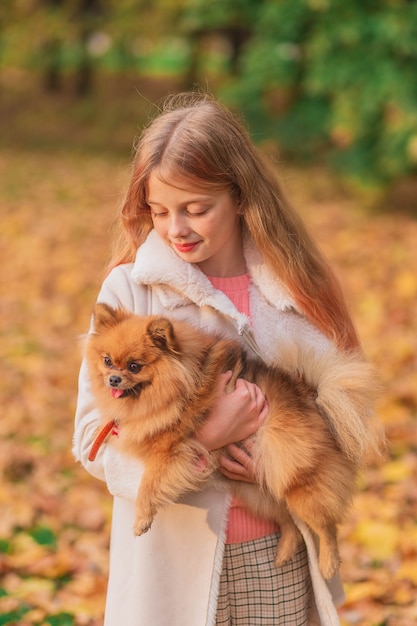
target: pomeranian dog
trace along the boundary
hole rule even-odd
[[[319,541],[319,565],[323,576],[328,579],[337,571],[340,562],[337,543],[337,527],[343,520],[355,490],[357,474],[362,465],[367,446],[379,450],[378,434],[373,441],[367,423],[374,378],[372,367],[356,354],[341,354],[335,350],[320,358],[309,353],[289,367],[268,366],[260,359],[248,356],[239,342],[219,336],[212,336],[187,323],[158,316],[139,316],[98,303],[94,309],[93,330],[87,337],[85,352],[93,392],[102,415],[103,426],[90,454],[91,461],[95,458],[98,446],[115,424],[119,435],[111,439],[121,450],[140,459],[145,467],[136,499],[135,534],[140,535],[149,529],[158,509],[174,502],[184,493],[201,489],[211,481],[219,488],[227,489],[244,501],[254,513],[264,518],[278,521],[281,532],[275,563],[280,566],[294,555],[301,538],[292,516],[300,518],[315,532]],[[253,455],[257,473],[257,485],[230,480],[216,470],[219,451],[209,453],[194,437],[214,404],[216,385],[220,374],[229,370],[233,372],[230,390],[238,377],[256,383],[265,394],[269,407],[269,415],[256,434]]]

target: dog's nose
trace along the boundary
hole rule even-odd
[[[114,375],[113,375],[109,377],[109,382],[112,387],[118,387],[118,385],[122,382],[122,378],[118,376]]]

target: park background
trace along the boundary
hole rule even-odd
[[[387,462],[362,476],[358,495],[340,534],[347,599],[341,613],[342,626],[410,626],[417,623],[417,252],[417,3],[399,0],[2,0],[0,8],[0,71],[1,351],[2,357],[0,465],[0,625],[100,626],[107,578],[111,499],[105,488],[75,463],[70,450],[81,348],[79,337],[85,332],[110,251],[114,219],[128,176],[134,138],[165,94],[195,86],[211,91],[245,118],[256,142],[275,160],[290,195],[341,278],[366,353],[379,369],[384,388],[378,409],[390,442]]]

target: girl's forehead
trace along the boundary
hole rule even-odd
[[[153,186],[159,182],[179,190],[196,193],[207,193],[215,191],[224,191],[229,185],[225,185],[224,181],[220,182],[211,181],[188,174],[182,170],[173,168],[169,170],[162,168],[156,168],[149,175],[146,186],[148,193],[149,189],[149,183]]]
[[[152,201],[162,196],[170,195],[173,196],[177,196],[180,194],[185,197],[193,196],[194,197],[206,197],[213,191],[212,187],[210,188],[196,184],[193,180],[183,179],[179,180],[177,179],[173,180],[172,178],[164,179],[155,174],[151,174],[149,177],[146,190],[147,194],[147,200]]]

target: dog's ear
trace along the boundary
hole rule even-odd
[[[176,339],[173,325],[167,318],[161,317],[157,317],[150,321],[147,327],[147,333],[154,345],[164,351],[178,352],[178,344]]]
[[[94,330],[97,332],[114,326],[130,316],[131,314],[120,308],[116,309],[104,303],[97,303],[93,310],[93,320]]]

